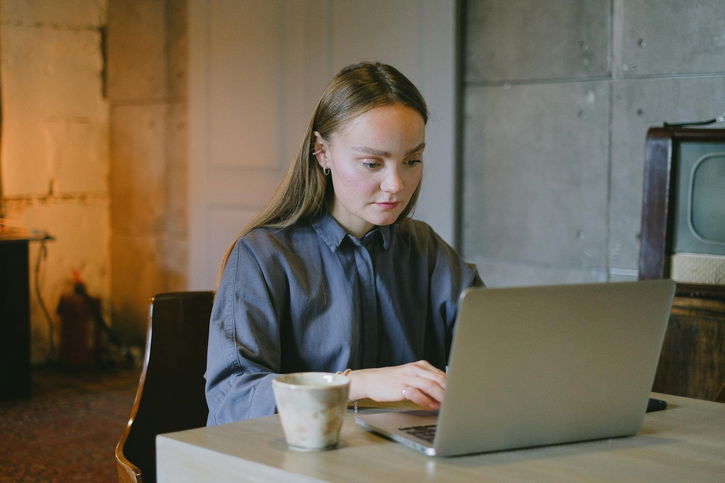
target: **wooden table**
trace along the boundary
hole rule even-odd
[[[342,430],[340,449],[325,452],[306,453],[288,450],[277,415],[207,428],[201,428],[157,436],[157,476],[159,482],[234,481],[563,481],[718,481],[725,482],[725,404],[658,394],[652,395],[669,403],[667,410],[646,414],[642,429],[636,436],[546,447],[449,458],[428,457],[358,427],[354,422],[354,414],[348,414]]]

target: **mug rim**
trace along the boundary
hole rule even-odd
[[[297,388],[301,389],[308,388],[314,388],[318,389],[323,388],[334,388],[343,387],[350,384],[350,378],[341,374],[339,374],[328,372],[311,371],[309,372],[298,372],[282,374],[277,375],[273,380],[273,383],[283,385],[293,389]],[[283,379],[299,375],[310,376],[331,376],[335,379],[329,383],[323,383],[303,384],[286,381]]]

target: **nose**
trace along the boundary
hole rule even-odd
[[[381,183],[381,190],[385,192],[392,193],[397,193],[401,191],[404,187],[404,183],[399,171],[398,168],[392,168],[387,170]]]

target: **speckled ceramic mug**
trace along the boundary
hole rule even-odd
[[[337,447],[348,400],[350,381],[348,377],[332,373],[307,372],[280,375],[273,380],[273,387],[277,408],[288,445],[294,449],[309,451],[331,449]]]

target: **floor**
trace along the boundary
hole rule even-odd
[[[127,422],[139,377],[139,370],[102,371],[98,370],[66,370],[56,367],[34,368],[32,376],[32,394],[28,399],[0,400],[0,482],[116,481],[114,448]]]
[[[33,369],[32,382],[33,396],[41,396],[56,393],[76,393],[80,394],[136,388],[139,380],[140,370],[136,369],[128,369],[107,371],[103,370],[66,370],[55,367],[46,367]]]

